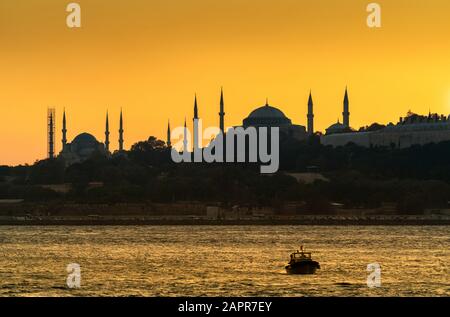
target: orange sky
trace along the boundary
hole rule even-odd
[[[366,5],[372,1],[352,0],[180,0],[77,1],[82,8],[82,29],[69,29],[66,25],[66,5],[71,1],[53,0],[2,0],[0,4],[0,102],[2,109],[0,129],[0,164],[31,163],[46,156],[46,107],[57,108],[57,152],[60,148],[62,108],[67,110],[69,140],[84,131],[94,134],[102,142],[104,138],[104,115],[109,108],[112,150],[117,148],[119,110],[123,106],[125,125],[125,148],[152,135],[165,139],[167,119],[170,118],[172,127],[182,124],[186,114],[191,124],[193,96],[198,93],[200,115],[206,125],[218,125],[218,107],[220,86],[225,88],[226,125],[238,125],[255,107],[263,105],[267,96],[272,105],[279,107],[294,123],[306,125],[306,106],[309,89],[313,90],[316,129],[321,131],[341,117],[344,88],[349,85],[351,125],[356,128],[374,122],[386,123],[397,120],[408,111],[450,113],[450,0],[400,0],[376,1],[382,5],[382,29],[369,29],[366,24]]]

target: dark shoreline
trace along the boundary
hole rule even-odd
[[[379,210],[363,209],[349,209],[338,211],[334,213],[299,214],[294,212],[277,214],[271,208],[264,208],[253,210],[235,211],[207,205],[199,202],[178,202],[169,204],[144,203],[112,204],[42,203],[38,204],[34,203],[0,204],[0,226],[139,226],[143,225],[152,226],[267,226],[275,225],[280,226],[384,226],[445,226],[450,225],[450,212],[441,210],[431,211],[425,214],[394,214],[391,209],[389,213],[383,213]]]
[[[183,219],[174,220],[160,219],[145,220],[121,219],[98,220],[88,219],[83,219],[71,220],[65,219],[51,220],[47,219],[45,220],[0,220],[0,226],[142,226],[236,226],[290,226],[294,225],[303,226],[446,226],[450,225],[450,220],[418,219],[387,220],[383,219],[378,220],[370,219],[365,220],[361,219],[350,220],[346,219],[338,220],[334,219],[308,220],[304,219],[300,220],[266,219],[256,220],[213,220],[197,219],[193,220]]]

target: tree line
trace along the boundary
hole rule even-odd
[[[352,208],[375,208],[386,202],[394,203],[400,212],[420,212],[427,208],[446,208],[450,199],[450,142],[414,146],[404,149],[385,147],[364,148],[353,144],[336,148],[322,145],[316,135],[304,142],[291,138],[282,139],[280,146],[280,171],[272,175],[259,174],[259,165],[238,163],[175,163],[171,161],[170,150],[164,142],[154,137],[134,144],[129,151],[107,158],[101,155],[93,155],[92,159],[66,167],[62,159],[45,159],[28,166],[0,166],[0,199],[11,198],[21,198],[31,201],[62,201],[114,203],[119,202],[166,202],[185,201],[218,202],[229,205],[240,204],[276,207],[292,201],[303,201],[310,210],[328,211],[332,202],[338,202]],[[297,181],[291,173],[318,172],[327,178],[307,184]],[[71,189],[66,193],[57,192],[44,185],[71,184]],[[103,186],[90,186],[98,182]]]

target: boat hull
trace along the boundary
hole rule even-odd
[[[310,261],[312,262],[305,262],[290,264],[285,267],[287,274],[315,274],[317,269],[321,269],[319,263],[315,261]]]

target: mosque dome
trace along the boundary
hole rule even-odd
[[[76,136],[72,142],[72,145],[76,145],[80,147],[84,147],[98,144],[98,142],[94,136],[88,133],[82,133],[77,136]]]
[[[326,134],[331,134],[347,132],[350,129],[345,125],[343,124],[338,121],[337,123],[333,124],[329,127],[326,130]]]
[[[91,156],[94,152],[98,150],[101,145],[94,136],[88,133],[82,133],[75,137],[71,144],[71,148],[72,152],[76,153],[80,158],[85,159]]]
[[[266,105],[258,108],[252,111],[249,116],[245,119],[243,121],[244,126],[277,126],[290,125],[292,124],[290,119],[286,117],[282,111],[275,107],[271,106],[266,102]]]

